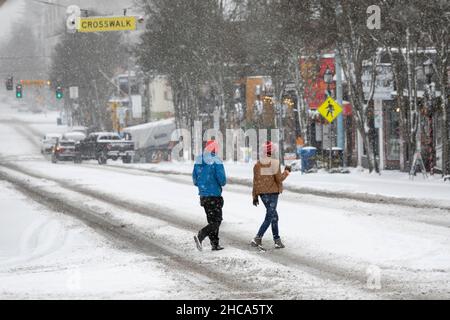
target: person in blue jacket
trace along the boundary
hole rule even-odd
[[[219,147],[216,141],[210,139],[207,143],[203,154],[196,159],[192,175],[194,185],[198,187],[201,205],[204,209],[206,214],[208,225],[201,229],[194,238],[198,251],[203,251],[202,243],[205,238],[209,237],[211,247],[214,251],[224,249],[219,244],[219,228],[222,221],[222,210],[224,203],[222,196],[222,188],[226,183],[226,177],[223,164],[216,154]]]

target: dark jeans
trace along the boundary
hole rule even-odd
[[[260,228],[257,234],[258,237],[262,238],[270,225],[272,226],[272,231],[274,240],[280,239],[278,227],[278,219],[279,221],[277,210],[276,210],[278,199],[279,193],[274,193],[272,194],[261,194],[260,197],[266,208],[266,214],[265,219]]]
[[[212,245],[219,245],[219,228],[222,221],[222,210],[224,203],[223,197],[200,197],[200,204],[204,209],[207,217],[208,225],[199,231],[198,237],[201,242],[208,236]]]

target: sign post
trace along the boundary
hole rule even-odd
[[[330,145],[329,166],[329,170],[331,170],[332,158],[333,135],[333,128],[332,123],[342,112],[342,108],[335,100],[330,97],[328,97],[325,101],[318,109],[319,113],[330,123],[330,137],[329,135]]]
[[[69,94],[70,98],[76,100],[74,99],[78,99],[79,94],[78,93],[78,87],[76,86],[71,86],[73,87],[69,87]]]
[[[140,95],[131,95],[132,105],[131,103],[132,111],[132,116],[134,119],[138,119],[142,118],[142,96]]]

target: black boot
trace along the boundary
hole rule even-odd
[[[195,243],[198,250],[201,251],[203,250],[202,243],[203,242],[199,239],[198,235],[195,235],[194,238]]]
[[[225,249],[222,247],[217,243],[218,244],[211,244],[212,251],[219,251]]]

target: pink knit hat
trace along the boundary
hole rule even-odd
[[[274,143],[270,141],[266,141],[263,145],[262,147],[263,149],[263,154],[266,155],[272,154],[276,152],[277,150],[277,145]]]
[[[218,141],[212,140],[208,140],[206,144],[205,151],[207,151],[211,153],[217,153],[219,150],[219,146],[217,142]]]

